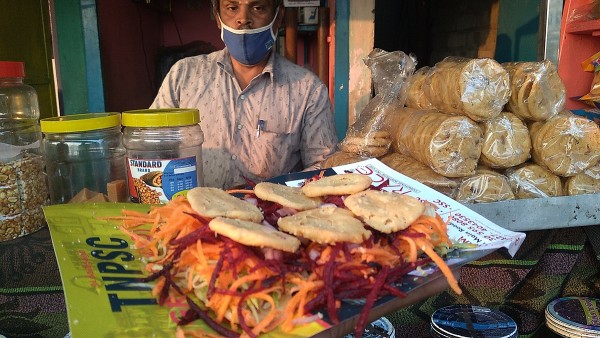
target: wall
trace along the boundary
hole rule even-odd
[[[513,0],[500,0],[500,11],[499,16],[497,46],[495,55],[495,59],[500,62],[517,61],[534,61],[538,60],[538,38],[540,11],[540,0],[519,0],[518,2]]]
[[[97,2],[98,24],[103,73],[106,111],[120,111],[147,108],[152,102],[160,85],[162,78],[156,69],[162,57],[196,52],[200,49],[207,52],[223,46],[215,23],[210,14],[210,6],[208,1],[170,1],[170,10],[146,4],[142,1],[124,0],[103,0]],[[204,49],[205,45],[197,43],[199,41],[208,41],[211,47]]]
[[[164,76],[172,64],[181,57],[207,53],[224,47],[208,0],[177,0],[153,2],[149,5],[144,1],[122,0],[103,0],[97,2],[99,34],[103,73],[106,111],[120,111],[146,108],[151,104]],[[316,68],[316,31],[298,33],[298,64],[312,70]]]
[[[496,43],[498,11],[498,0],[464,0],[460,1],[447,1],[437,2],[432,8],[432,34],[431,53],[428,63],[432,65],[448,56],[458,56],[471,58],[484,57],[494,57]]]

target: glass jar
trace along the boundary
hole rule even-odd
[[[203,185],[202,144],[204,140],[203,133],[199,124],[200,120],[198,109],[171,108],[173,109],[151,109],[128,111],[122,112],[123,136],[123,142],[126,149],[126,161],[129,195],[132,202],[149,204],[166,203],[175,196],[184,194],[192,188]]]
[[[125,150],[122,145],[120,113],[88,113],[41,119],[41,129],[44,135],[43,146],[43,152],[46,168],[51,203],[60,204],[69,202],[104,201],[111,201],[118,202],[126,200]]]
[[[40,114],[37,94],[34,88],[24,83],[25,69],[24,62],[0,61],[0,241],[13,239],[40,229],[46,225],[42,207],[48,200],[47,188],[44,173],[44,165],[40,150],[40,144],[42,136],[40,132],[39,119]]]

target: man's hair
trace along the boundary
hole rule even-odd
[[[214,9],[218,12],[219,8],[219,1],[221,0],[211,0],[212,5]],[[274,4],[276,8],[277,7],[282,4],[283,0],[274,0]]]

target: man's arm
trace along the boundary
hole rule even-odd
[[[310,95],[308,106],[304,116],[301,146],[302,160],[306,171],[320,168],[320,162],[335,151],[338,142],[337,135],[335,128],[334,116],[328,94],[327,87],[321,83],[316,88]]]

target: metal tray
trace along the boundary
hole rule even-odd
[[[511,231],[524,231],[548,229],[594,225],[600,224],[600,194],[587,194],[589,195],[568,196],[514,200],[489,203],[468,204],[464,205],[500,226]]]

